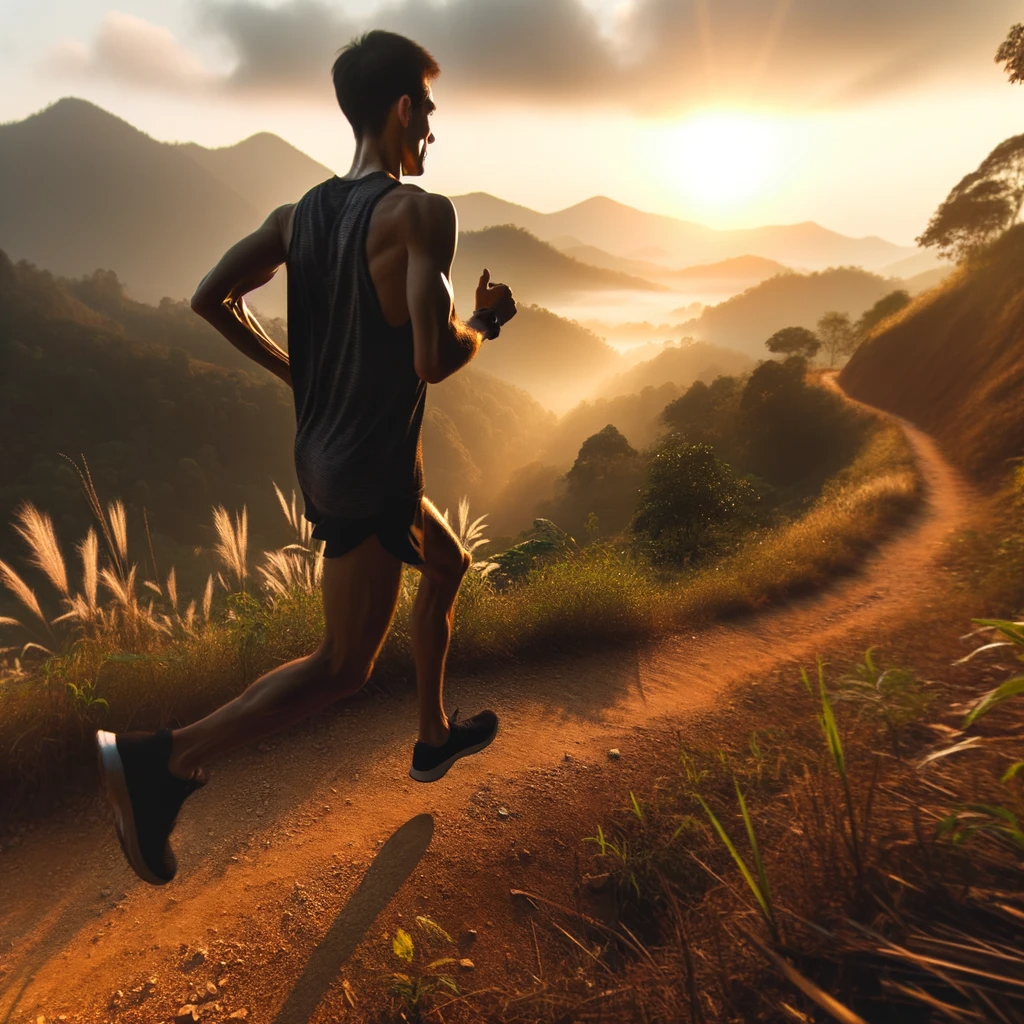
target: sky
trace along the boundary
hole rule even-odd
[[[258,131],[272,131],[336,171],[346,171],[353,149],[351,132],[336,106],[328,72],[337,50],[360,31],[379,26],[410,35],[436,54],[443,72],[434,85],[436,138],[420,185],[449,195],[481,190],[546,212],[596,195],[719,228],[814,221],[849,235],[878,235],[909,246],[951,187],[1005,137],[1024,131],[1024,85],[1012,86],[992,57],[1010,27],[1023,13],[1016,0],[570,0],[200,0],[35,0],[0,0],[0,121],[20,120],[66,94],[90,99],[160,140],[228,146]]]

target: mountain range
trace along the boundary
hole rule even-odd
[[[718,230],[660,214],[646,213],[599,195],[559,211],[546,214],[478,192],[453,197],[462,230],[471,231],[499,224],[516,224],[546,241],[573,239],[579,243],[635,259],[644,258],[679,268],[746,255],[758,256],[801,268],[814,269],[842,265],[857,265],[877,270],[918,253],[916,249],[896,245],[877,237],[853,238],[828,230],[813,222],[732,230]]]
[[[15,259],[25,258],[60,275],[82,275],[99,268],[115,270],[135,298],[151,301],[189,296],[200,277],[232,243],[258,225],[275,205],[294,200],[333,172],[276,136],[264,132],[222,149],[159,142],[99,107],[80,99],[66,98],[22,121],[0,125],[0,245]],[[723,232],[661,215],[646,213],[600,196],[547,215],[479,192],[453,197],[465,233],[508,224],[526,230],[542,241],[569,238],[609,254],[674,268],[752,255],[802,268],[855,263],[871,268],[891,265],[915,253],[877,238],[851,239],[811,223]],[[284,312],[283,291],[277,281],[256,297],[256,305],[278,315]],[[594,267],[600,269],[650,279],[623,267]]]

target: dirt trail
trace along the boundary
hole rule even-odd
[[[173,1012],[155,1010],[177,1002],[199,978],[229,973],[227,987],[201,1019],[216,1021],[245,1006],[252,1021],[334,1020],[321,1002],[349,954],[403,883],[430,909],[428,885],[447,891],[430,866],[472,856],[485,874],[493,851],[508,853],[508,824],[498,816],[496,792],[531,777],[519,804],[537,804],[541,820],[560,793],[569,795],[608,764],[607,749],[620,747],[623,761],[641,752],[646,729],[729,699],[728,688],[793,657],[810,660],[839,640],[943,603],[945,594],[935,558],[945,537],[970,522],[976,499],[927,436],[904,422],[928,487],[923,512],[867,561],[862,572],[791,604],[640,648],[448,680],[448,707],[493,706],[502,715],[502,732],[488,752],[461,763],[439,784],[418,786],[406,777],[415,718],[410,692],[371,693],[342,714],[328,716],[218,764],[211,784],[189,801],[174,839],[181,867],[177,881],[160,889],[141,884],[125,866],[104,809],[96,800],[36,825],[0,856],[0,1022],[79,1020],[174,1020]],[[191,975],[183,963],[199,946],[220,950]],[[115,991],[123,990],[122,1008],[140,1003],[137,1015],[108,1006]],[[249,951],[239,964],[224,951],[235,941]],[[157,980],[149,1004],[144,981]],[[344,1006],[335,983],[331,1005]],[[295,919],[305,913],[311,922],[300,928]]]

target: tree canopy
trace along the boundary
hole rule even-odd
[[[995,57],[995,62],[1003,64],[1011,84],[1024,82],[1024,24],[1018,24],[1012,26],[1006,38],[1000,46]]]
[[[820,318],[817,325],[817,332],[828,358],[828,366],[834,366],[838,357],[850,354],[856,341],[850,315],[844,312],[834,311],[828,311]]]
[[[795,355],[808,359],[813,358],[821,347],[821,342],[815,333],[803,327],[795,326],[781,329],[771,336],[765,343],[770,352],[791,356]]]
[[[906,307],[911,302],[911,296],[906,290],[900,289],[889,293],[881,298],[868,310],[863,313],[856,323],[855,330],[858,342],[864,338],[871,330],[881,322]]]
[[[943,257],[961,261],[988,245],[1016,223],[1024,203],[1024,135],[1016,135],[999,144],[974,171],[962,178],[934,213],[925,231],[915,240],[923,247],[934,247]]]

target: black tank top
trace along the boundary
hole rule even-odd
[[[374,515],[393,499],[416,499],[423,495],[423,477],[420,435],[427,387],[414,371],[412,323],[392,328],[384,318],[365,254],[370,217],[377,202],[399,183],[384,171],[351,180],[334,177],[314,187],[297,203],[287,261],[289,350],[297,423],[294,451],[297,475],[305,502],[306,518],[316,523],[329,516],[360,518]]]

